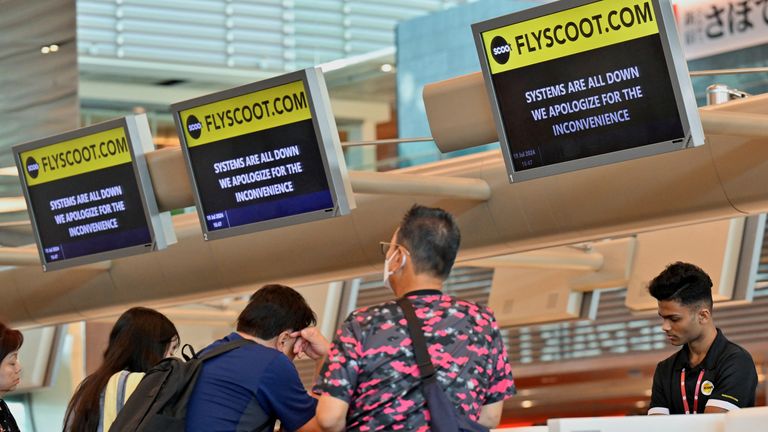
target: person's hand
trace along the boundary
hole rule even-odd
[[[316,327],[309,327],[302,330],[294,332],[289,336],[298,338],[293,348],[293,352],[300,358],[304,356],[308,357],[313,360],[319,360],[325,357],[330,347],[330,343],[328,341]]]

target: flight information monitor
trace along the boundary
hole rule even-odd
[[[510,180],[520,181],[647,156],[704,144],[704,136],[687,68],[675,28],[674,14],[668,0],[562,0],[472,25],[473,32]]]
[[[197,209],[205,239],[209,240],[348,214],[355,205],[324,79],[319,69],[310,68],[240,87],[178,103],[172,106],[193,188]]]
[[[24,144],[18,145],[13,148],[44,271],[53,270],[131,255],[164,248],[175,241],[168,213],[159,214],[144,156],[145,152],[154,148],[146,116],[138,115],[114,120]]]

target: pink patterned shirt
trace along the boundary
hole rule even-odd
[[[383,304],[361,309],[350,314],[337,333],[314,390],[348,402],[347,431],[428,431],[429,414],[419,387],[420,380],[405,317],[394,300]],[[482,406],[506,399],[515,394],[515,387],[505,346],[492,312],[487,308],[443,294],[436,290],[423,290],[408,294],[418,317],[423,320],[423,328],[432,360],[441,386],[460,413],[474,420],[478,420]]]

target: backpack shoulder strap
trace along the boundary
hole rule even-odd
[[[396,300],[402,310],[406,319],[414,350],[417,363],[422,380],[426,380],[435,377],[436,371],[428,353],[427,345],[423,331],[421,327],[422,322],[416,315],[412,303],[407,298],[403,297]]]
[[[243,338],[224,343],[219,345],[214,348],[195,355],[195,358],[204,361],[241,347],[245,345],[253,344],[256,342]]]
[[[107,431],[131,395],[145,375],[145,373],[139,372],[132,373],[124,370],[111,376],[102,394],[103,400],[102,414],[103,426],[103,430]]]
[[[184,360],[184,361],[188,361],[193,358],[195,358],[197,354],[194,349],[190,344],[184,344],[180,351],[181,355]],[[189,353],[185,352],[189,350]]]
[[[110,426],[105,423],[104,431],[114,432],[123,431],[137,431],[141,423],[150,412],[152,406],[157,402],[161,395],[161,390],[167,385],[172,374],[185,364],[179,359],[175,358],[165,358],[150,369],[138,383],[131,393],[130,397],[126,396],[123,407],[119,411]]]

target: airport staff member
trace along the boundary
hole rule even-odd
[[[755,406],[755,394],[758,381],[754,362],[747,351],[726,339],[721,330],[716,328],[712,316],[713,303],[711,291],[712,283],[710,278],[701,268],[689,263],[678,262],[670,265],[650,283],[649,290],[651,295],[658,300],[658,312],[663,321],[662,328],[671,344],[683,347],[679,351],[658,364],[655,372],[649,414],[675,414],[720,413]]]

